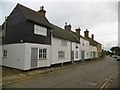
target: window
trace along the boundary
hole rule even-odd
[[[3,58],[6,58],[7,56],[7,50],[3,50]]]
[[[63,46],[67,46],[67,41],[65,40],[61,40],[61,45]]]
[[[77,50],[75,54],[76,58],[78,58],[78,52]]]
[[[43,35],[43,36],[47,36],[47,28],[37,25],[34,25],[34,34]]]
[[[41,59],[46,59],[47,57],[47,49],[39,49],[38,51],[39,53],[38,58]]]
[[[63,59],[65,58],[65,52],[63,51],[58,51],[58,58]]]

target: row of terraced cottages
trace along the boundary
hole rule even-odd
[[[101,54],[101,44],[95,41],[94,39],[94,35],[93,34],[91,39],[89,36],[89,32],[87,29],[84,33],[84,37],[80,35],[80,28],[76,29],[76,33],[71,30],[71,25],[67,25],[67,22],[65,25],[64,29],[57,26],[49,22],[45,15],[46,11],[45,12],[43,5],[38,12],[37,12],[19,4],[17,4],[17,5],[12,12],[7,18],[6,20],[2,26],[3,32],[4,30],[3,37],[3,56],[2,65],[5,66],[19,69],[23,70],[27,70],[42,67],[48,67],[54,64],[64,63],[67,62],[82,61],[88,59],[95,58],[99,58]]]

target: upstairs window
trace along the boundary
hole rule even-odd
[[[43,35],[43,36],[47,36],[47,28],[37,25],[34,25],[34,34]]]
[[[61,40],[61,46],[67,46],[67,41],[65,40]]]

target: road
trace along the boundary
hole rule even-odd
[[[110,57],[107,56],[106,58],[102,60],[98,60],[83,64],[82,64],[72,67],[58,71],[53,72],[46,74],[38,76],[37,76],[34,78],[28,79],[30,80],[25,80],[20,82],[6,85],[3,85],[3,88],[108,88],[112,87],[113,88],[117,88],[118,86],[118,77],[117,79],[118,73],[118,60],[117,62],[114,58]],[[113,82],[115,83],[112,83]]]

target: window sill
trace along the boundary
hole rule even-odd
[[[40,60],[47,60],[47,58],[45,59],[41,58],[43,59],[37,59]]]

